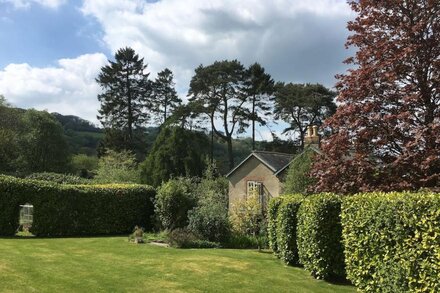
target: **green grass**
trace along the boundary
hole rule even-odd
[[[179,249],[159,247],[151,244],[137,245],[128,243],[126,237],[104,237],[102,238],[68,238],[52,239],[30,238],[22,239],[18,238],[0,239],[0,292],[120,292],[124,291],[141,292],[355,292],[354,287],[337,285],[315,280],[303,269],[285,266],[270,253],[262,253],[255,250],[209,249]]]

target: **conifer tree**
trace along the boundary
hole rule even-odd
[[[115,61],[109,61],[109,64],[101,68],[101,72],[96,80],[103,90],[97,97],[101,104],[98,118],[105,128],[120,130],[126,134],[127,149],[131,149],[133,142],[133,133],[135,128],[141,126],[148,118],[146,112],[151,106],[151,102],[150,98],[151,92],[151,85],[148,79],[149,73],[146,73],[147,66],[144,61],[132,48],[126,47],[118,50],[115,55]]]
[[[162,71],[158,73],[157,77],[152,84],[152,111],[154,112],[156,120],[161,124],[165,123],[167,119],[177,107],[181,104],[182,100],[179,98],[175,89],[175,84],[173,80],[173,72],[167,68]]]

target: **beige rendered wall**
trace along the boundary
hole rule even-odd
[[[232,174],[229,178],[229,207],[235,201],[246,197],[247,187],[247,181],[256,181],[263,182],[263,184],[266,200],[278,196],[280,192],[280,183],[278,178],[274,175],[272,171],[257,159],[255,157],[251,157]]]

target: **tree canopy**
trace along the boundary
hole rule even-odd
[[[191,131],[178,127],[164,127],[161,131],[156,139],[152,148],[146,159],[141,165],[141,176],[142,182],[156,187],[173,177],[186,176],[201,176],[205,167],[205,158],[208,145],[205,134]]]
[[[338,101],[340,105],[335,115],[327,121],[326,125],[332,129],[333,133],[322,145],[323,155],[314,167],[313,175],[318,179],[315,191],[332,191],[350,193],[359,191],[380,190],[401,190],[440,186],[440,11],[439,1],[418,0],[396,1],[387,0],[381,1],[364,0],[351,2],[351,7],[358,15],[355,20],[348,23],[348,28],[352,33],[347,42],[347,46],[353,46],[357,49],[355,56],[346,60],[352,69],[339,76],[338,91]]]
[[[149,73],[146,73],[147,66],[144,61],[132,48],[126,47],[118,50],[115,55],[115,61],[109,61],[108,65],[102,67],[101,71],[96,80],[103,90],[97,97],[101,104],[98,118],[105,128],[109,128],[119,130],[126,136],[126,149],[133,150],[133,133],[135,128],[140,126],[149,119],[146,112],[151,106],[150,96],[151,92],[151,85],[148,79]]]
[[[307,126],[312,125],[321,125],[325,118],[329,117],[335,112],[336,108],[334,101],[336,93],[319,84],[309,84],[277,83],[275,95],[275,108],[274,112],[276,118],[280,118],[291,125],[283,131],[285,132],[292,131],[298,133],[301,147],[304,147],[304,138],[307,130]]]

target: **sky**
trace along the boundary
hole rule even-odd
[[[247,66],[258,61],[276,81],[300,83],[320,83],[332,88],[335,83],[335,74],[342,73],[347,69],[342,62],[353,53],[344,46],[348,33],[345,24],[355,16],[344,0],[163,0],[0,0],[0,92],[14,107],[33,108],[69,115],[76,115],[96,123],[99,104],[97,97],[100,89],[94,80],[101,69],[120,47],[131,46],[145,59],[153,79],[159,71],[167,67],[174,72],[177,91],[185,99],[189,82],[197,66],[201,64],[208,65],[216,60],[237,59]],[[270,132],[263,129],[260,134],[261,138],[269,138]],[[272,126],[277,130],[281,126]]]

